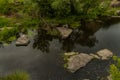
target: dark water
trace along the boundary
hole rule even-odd
[[[80,30],[74,30],[70,37],[64,40],[63,41],[60,37],[56,37],[50,36],[47,34],[46,35],[46,31],[40,30],[38,31],[39,35],[36,35],[33,39],[32,37],[31,42],[28,46],[24,47],[25,46],[20,47],[16,47],[14,42],[8,46],[4,47],[5,48],[0,48],[0,75],[4,75],[18,70],[26,71],[30,74],[31,78],[31,80],[82,80],[86,78],[90,79],[91,80],[100,80],[101,77],[104,77],[109,74],[108,73],[109,67],[108,67],[111,62],[110,61],[106,61],[94,60],[91,62],[85,67],[79,70],[75,73],[74,74],[70,73],[65,69],[63,68],[63,64],[62,57],[63,53],[69,51],[75,51],[89,53],[94,53],[99,50],[102,49],[106,48],[109,49],[115,53],[113,54],[120,55],[120,23],[119,23],[108,26],[106,26],[102,27],[102,25],[98,26],[92,25],[90,27],[90,24],[87,28],[83,27],[82,26]]]

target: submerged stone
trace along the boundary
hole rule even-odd
[[[16,44],[18,46],[27,46],[28,45],[30,41],[28,37],[29,36],[22,34],[24,35],[22,35],[17,39]]]
[[[60,33],[60,34],[62,37],[64,39],[68,37],[69,37],[69,36],[72,32],[74,30],[64,27],[58,27],[56,28]]]

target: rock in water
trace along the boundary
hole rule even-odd
[[[98,50],[97,55],[101,57],[101,60],[106,60],[112,57],[113,55],[113,54],[110,50],[106,49],[104,49],[99,51]]]
[[[111,75],[109,75],[108,77],[107,75],[107,80],[113,80]]]
[[[68,60],[67,58],[67,64],[66,68],[72,73],[76,72],[77,70],[85,66],[93,59],[106,60],[107,60],[114,55],[113,54],[111,51],[107,49],[104,49],[99,51],[95,54],[91,53],[91,54],[82,53],[78,54],[78,52],[72,52],[66,53],[63,55],[67,56]]]
[[[93,57],[89,55],[84,53],[79,53],[81,54],[71,56],[68,60],[67,66],[68,64],[67,68],[70,72],[74,73],[75,72],[82,67],[86,66],[88,62],[90,62],[93,58]]]
[[[28,45],[30,41],[28,37],[29,36],[22,34],[24,35],[22,35],[17,39],[16,44],[18,46],[27,46]]]
[[[57,27],[57,29],[60,33],[60,34],[62,37],[64,39],[68,37],[69,37],[69,36],[72,32],[73,30],[68,28],[62,27]]]

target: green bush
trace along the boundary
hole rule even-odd
[[[34,0],[34,2],[36,2],[38,4],[39,8],[40,14],[45,16],[49,16],[51,15],[55,17],[63,17],[61,18],[67,17],[73,15],[78,15],[77,17],[83,18],[82,17],[84,18],[82,19],[86,18],[84,19],[91,18],[95,18],[99,15],[100,15],[105,12],[108,7],[109,4],[108,4],[110,0],[107,0],[103,2],[106,3],[106,6],[103,4],[101,0],[96,0],[98,1],[94,0]]]
[[[16,37],[16,36],[18,32],[18,28],[17,27],[13,28],[15,27],[12,28],[12,26],[10,30],[8,27],[4,27],[2,31],[0,31],[0,41],[7,43],[9,43],[17,38]]]

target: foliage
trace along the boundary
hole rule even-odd
[[[115,62],[115,64],[110,65],[110,73],[113,80],[119,80],[120,78],[120,58],[119,58],[116,56],[114,56],[113,59]]]
[[[3,29],[0,33],[1,37],[0,35],[0,41],[8,43],[16,39],[16,36],[18,32],[18,29],[16,28],[12,28],[10,29],[6,27],[4,28]]]
[[[11,21],[7,18],[6,19],[3,15],[3,17],[0,17],[0,28],[7,26],[11,25],[10,24],[9,22]]]
[[[66,17],[72,15],[77,15],[84,18],[90,18],[88,17],[92,18],[96,17],[101,14],[100,12],[102,11],[102,14],[108,6],[104,6],[104,5],[101,0],[96,0],[98,1],[94,0],[35,0],[36,4],[37,2],[40,10],[41,15],[45,15],[46,16],[51,15],[57,17]],[[104,0],[104,3],[109,1],[110,0],[106,0],[105,2]],[[106,5],[108,5],[107,3]]]
[[[0,80],[30,80],[29,77],[29,75],[25,72],[16,72],[12,74],[4,77],[0,77]]]
[[[106,16],[106,13],[108,16],[109,12],[106,10],[110,7],[108,7],[110,2],[110,0],[100,1],[102,0],[33,0],[33,2],[37,4],[38,10],[39,11],[37,11],[39,15],[37,16],[41,19],[44,18],[46,22],[47,21],[49,22],[47,23],[52,23],[53,20],[57,22],[55,23],[62,24],[66,24],[70,25],[71,28],[76,28],[80,27],[80,23],[83,21],[89,20],[93,19],[93,20],[98,18],[102,16]],[[49,21],[47,20],[50,19]],[[41,21],[42,23],[42,20]],[[43,22],[44,24],[44,21]]]
[[[7,14],[9,10],[10,7],[9,2],[8,0],[0,0],[0,13]]]

